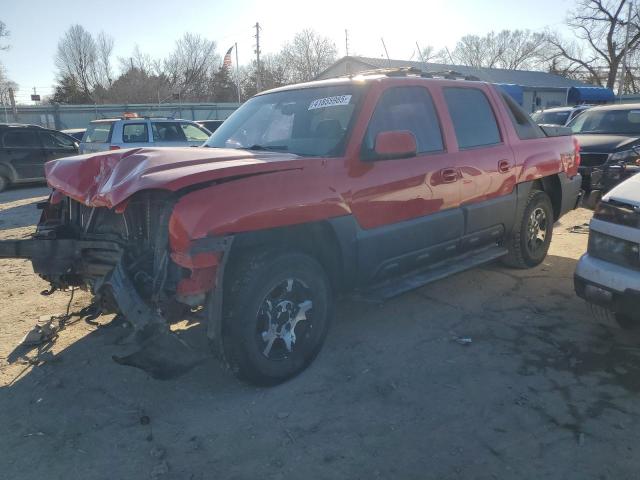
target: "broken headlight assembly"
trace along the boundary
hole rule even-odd
[[[596,258],[629,268],[640,269],[640,244],[632,242],[591,230],[589,237],[588,250],[589,254]]]

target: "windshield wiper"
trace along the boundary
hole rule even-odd
[[[242,149],[258,151],[283,151],[281,150],[287,151],[288,147],[285,145],[263,145],[255,144],[248,147],[241,147]]]

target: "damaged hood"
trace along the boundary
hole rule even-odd
[[[53,188],[76,200],[89,206],[113,208],[138,191],[152,189],[161,189],[174,191],[193,185],[233,177],[240,177],[264,173],[301,168],[304,160],[293,154],[274,152],[254,152],[245,150],[192,147],[183,148],[144,148],[120,150],[82,155],[53,160],[45,163],[45,173],[48,184]]]
[[[612,189],[603,197],[603,201],[609,201],[611,200],[630,205],[636,208],[640,208],[640,174],[637,174],[621,183]]]

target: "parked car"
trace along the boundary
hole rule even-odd
[[[143,118],[130,114],[118,119],[107,119],[95,120],[90,123],[80,145],[80,153],[88,153],[125,148],[143,147],[196,146],[202,145],[210,136],[209,132],[196,123],[188,120],[167,118]]]
[[[60,132],[33,125],[13,124],[0,124],[0,192],[11,185],[30,182],[43,181],[45,176],[44,167],[45,162],[62,157],[67,157],[78,153],[78,146],[75,139]]]
[[[436,78],[403,70],[385,70],[374,74],[288,86],[257,95],[238,109],[201,148],[126,150],[48,163],[46,176],[53,190],[34,239],[0,242],[0,256],[31,258],[35,271],[57,288],[80,286],[90,288],[104,311],[119,311],[145,339],[142,352],[151,347],[148,338],[168,338],[168,324],[180,307],[199,312],[215,347],[237,376],[256,384],[272,384],[286,380],[306,368],[321,349],[333,314],[335,294],[351,291],[380,301],[446,276],[500,258],[509,265],[526,269],[540,264],[547,254],[555,221],[576,206],[581,182],[578,172],[578,146],[571,136],[548,137],[511,98],[483,82]],[[164,349],[154,354],[153,366],[163,354],[168,363],[179,357]],[[141,351],[120,362],[140,365]]]
[[[640,326],[640,173],[621,183],[604,196],[596,208],[590,227],[588,251],[579,259],[574,279],[576,293],[590,303],[594,314],[599,318],[610,319],[614,317],[623,328]]]
[[[580,171],[583,181],[583,188],[586,193],[585,206],[593,208],[602,195],[622,181],[640,171],[640,104],[617,104],[595,107],[591,108],[576,118],[568,125],[578,140],[580,145],[581,166]]]
[[[213,133],[221,126],[224,121],[225,120],[199,120],[195,122],[209,131],[209,132]]]
[[[61,130],[61,132],[68,135],[72,137],[79,143],[81,142],[85,132],[86,132],[86,128],[75,128],[73,129],[69,129]]]
[[[575,105],[577,106],[556,107],[537,111],[531,114],[532,119],[538,124],[564,126],[583,112],[591,108],[591,105]]]

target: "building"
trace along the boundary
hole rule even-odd
[[[614,100],[613,92],[609,89],[598,87],[550,73],[538,71],[514,70],[491,68],[479,68],[456,65],[451,65],[355,56],[347,56],[340,59],[321,73],[316,79],[326,79],[378,68],[392,68],[413,67],[428,72],[435,72],[454,71],[463,75],[476,77],[480,80],[505,86],[505,90],[521,104],[526,111],[531,112],[541,109],[577,103],[586,103],[587,99],[589,103],[602,103]]]

